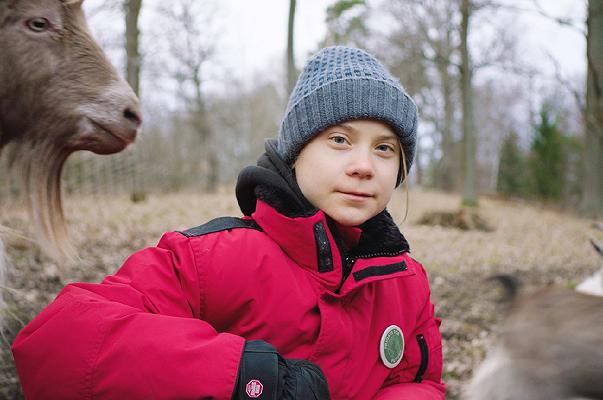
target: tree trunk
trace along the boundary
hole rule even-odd
[[[139,35],[138,22],[142,0],[125,0],[124,4],[126,23],[125,38],[126,56],[127,60],[126,67],[126,79],[136,95],[140,97],[140,70]],[[140,160],[139,162],[141,147],[139,146],[131,157],[132,166],[131,177],[131,188],[130,199],[135,202],[143,200],[145,196],[142,182],[139,172],[144,170],[144,168],[139,168]]]
[[[138,20],[142,3],[142,0],[125,0],[126,28],[126,52],[127,60],[126,73],[127,81],[138,97],[140,94],[140,68],[139,37]]]
[[[288,93],[291,93],[293,89],[296,82],[297,76],[297,71],[295,66],[294,45],[294,25],[296,6],[296,0],[290,0],[289,16],[288,23],[287,53],[287,87]]]
[[[476,150],[476,142],[474,129],[473,110],[472,75],[472,69],[468,46],[468,37],[471,7],[470,0],[462,0],[461,7],[462,20],[461,25],[461,56],[462,60],[461,71],[461,80],[463,119],[462,123],[463,133],[463,196],[462,205],[475,206],[478,204],[477,197]]]
[[[420,137],[417,137],[416,148],[415,155],[413,163],[413,167],[415,168],[415,177],[417,186],[423,186],[424,182],[423,175],[423,171],[421,157],[422,159],[422,153],[420,143]]]
[[[218,183],[218,159],[212,148],[212,140],[211,129],[208,123],[208,118],[203,95],[201,88],[202,81],[200,77],[200,72],[196,70],[195,75],[193,80],[195,85],[195,129],[199,134],[202,159],[200,164],[205,166],[201,171],[204,184],[204,191],[210,193],[216,192]]]
[[[448,62],[441,62],[437,64],[440,77],[442,94],[444,102],[444,120],[441,129],[442,142],[441,143],[441,161],[438,170],[438,186],[445,191],[451,191],[455,189],[454,175],[457,170],[455,167],[455,153],[453,136],[454,112],[452,85],[452,78],[448,70]]]
[[[603,217],[603,211],[603,0],[589,0],[587,23],[587,85],[585,119],[585,129],[583,199],[582,209],[589,215]]]

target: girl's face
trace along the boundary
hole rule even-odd
[[[401,147],[397,136],[387,124],[371,120],[353,120],[326,129],[311,140],[301,151],[294,164],[296,179],[303,194],[313,205],[323,211],[337,222],[346,226],[357,226],[381,212],[387,205],[395,188],[398,171],[400,167]]]

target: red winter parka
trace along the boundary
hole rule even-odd
[[[425,269],[408,255],[408,246],[386,210],[356,229],[337,226],[321,211],[313,209],[301,195],[284,166],[269,152],[256,167],[249,167],[241,173],[236,193],[246,218],[222,218],[184,232],[167,232],[156,246],[131,255],[115,275],[105,278],[101,284],[79,283],[67,285],[57,298],[19,333],[12,348],[25,396],[34,399],[231,399],[245,340],[263,339],[274,346],[285,358],[303,358],[317,363],[325,373],[332,399],[400,399],[413,400],[444,399],[444,385],[441,381],[442,359],[439,319],[435,317]],[[380,356],[380,344],[384,330],[394,324],[401,329],[405,343],[401,363],[389,369]]]

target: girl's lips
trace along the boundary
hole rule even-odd
[[[364,201],[373,197],[372,195],[366,193],[356,192],[349,192],[339,191],[340,195],[341,194],[346,198],[355,201]]]

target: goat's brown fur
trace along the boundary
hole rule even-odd
[[[516,279],[505,278],[500,280],[509,293],[507,298],[510,302],[507,318],[504,322],[499,343],[488,355],[485,361],[476,371],[467,391],[467,400],[554,400],[577,399],[603,399],[603,297],[580,293],[566,288],[551,287],[528,293],[517,292]],[[603,252],[592,242],[595,248],[603,258]]]
[[[140,124],[138,100],[125,81],[119,77],[89,32],[81,6],[82,0],[0,0],[0,46],[2,53],[0,60],[0,149],[7,147],[11,169],[17,173],[31,215],[44,248],[57,257],[72,254],[68,240],[61,202],[60,178],[63,165],[70,154],[78,150],[87,150],[100,154],[108,154],[121,151],[134,140]],[[35,32],[28,23],[34,18],[45,18],[50,28],[42,32]]]

